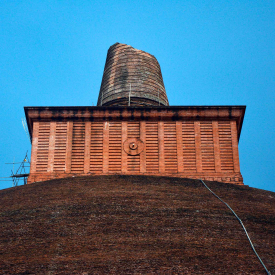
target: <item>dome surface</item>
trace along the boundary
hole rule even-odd
[[[58,179],[0,190],[0,274],[151,274],[267,274],[249,245],[249,242],[239,222],[227,207],[208,191],[199,180],[166,177],[113,175],[111,176],[89,176]],[[275,274],[275,236],[274,232],[275,222],[275,193],[245,186],[205,181],[211,189],[234,209],[245,225],[258,253],[271,274]]]
[[[135,49],[129,45],[117,43],[110,47],[108,51],[103,75],[97,106],[167,106],[169,105],[162,77],[160,66],[156,58],[152,55],[143,51]]]

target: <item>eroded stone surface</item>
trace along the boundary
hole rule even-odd
[[[130,106],[167,106],[169,105],[159,64],[156,58],[152,55],[143,51],[134,48],[126,44],[116,43],[109,48],[107,56],[97,105],[100,106],[128,106],[130,103]]]

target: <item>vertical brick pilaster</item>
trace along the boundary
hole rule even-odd
[[[90,156],[91,158],[90,153],[91,133],[91,123],[90,121],[86,121],[85,124],[85,141],[84,158],[84,173],[86,174],[90,172]]]
[[[144,148],[140,155],[140,172],[142,173],[146,172],[146,123],[145,121],[141,121],[140,124],[140,136],[141,142],[142,140],[144,144]]]
[[[164,124],[161,120],[159,123],[158,121],[158,134],[159,152],[159,172],[161,173],[165,172],[165,167],[164,150]]]
[[[127,136],[127,131],[128,123],[126,122],[122,122],[122,137],[121,142],[122,142],[121,146],[122,150],[122,157],[121,162],[122,160],[121,167],[122,173],[128,172],[127,171],[127,159],[128,155],[127,154],[124,150],[124,145],[123,147],[125,140],[126,142]]]
[[[213,136],[214,148],[215,166],[215,171],[217,172],[221,172],[221,164],[220,151],[219,136],[219,132],[218,123],[217,121],[213,121],[212,123],[213,131]]]
[[[38,145],[38,140],[39,126],[39,122],[34,122],[33,125],[32,146],[31,153],[31,160],[30,169],[30,173],[34,173],[36,170],[37,155]]]
[[[196,156],[196,162],[197,172],[202,172],[202,163],[201,146],[201,135],[200,126],[200,122],[196,121],[195,123],[194,121],[195,134],[195,138]]]
[[[70,173],[71,171],[71,167],[72,149],[72,145],[73,127],[73,123],[72,121],[68,121],[67,124],[67,139],[66,150],[65,167],[65,171],[66,173]]]
[[[48,163],[48,167],[47,171],[49,172],[53,172],[54,162],[54,157],[55,141],[56,123],[57,122],[51,122],[50,125],[50,131],[49,148]]]
[[[233,156],[234,168],[234,172],[235,172],[239,173],[240,171],[239,157],[238,148],[238,143],[237,130],[236,121],[231,121],[231,128],[232,144]]]
[[[103,173],[108,173],[109,167],[109,134],[109,122],[104,122],[103,129]]]
[[[181,121],[177,121],[176,124],[177,143],[177,156],[178,168],[178,172],[183,172],[184,168],[183,167],[183,151],[182,134],[182,123]]]

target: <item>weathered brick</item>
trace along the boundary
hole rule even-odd
[[[228,107],[190,107],[110,107],[106,108],[98,107],[47,107],[25,108],[33,140],[31,167],[28,183],[56,177],[67,177],[71,175],[110,174],[147,174],[162,175],[192,178],[202,178],[238,184],[243,184],[239,166],[238,145],[238,140],[245,108],[236,106]],[[137,154],[131,154],[131,150],[125,150],[124,145],[128,139],[133,140],[135,147],[141,142],[143,149]],[[57,122],[61,120],[68,126],[63,128],[64,134],[58,136],[56,132]],[[62,145],[62,137],[66,138]]]

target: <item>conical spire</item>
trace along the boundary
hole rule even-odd
[[[160,67],[158,62],[154,56],[143,51],[135,49],[129,45],[117,43],[109,47],[98,100],[97,106],[167,106],[169,105],[164,85]]]

